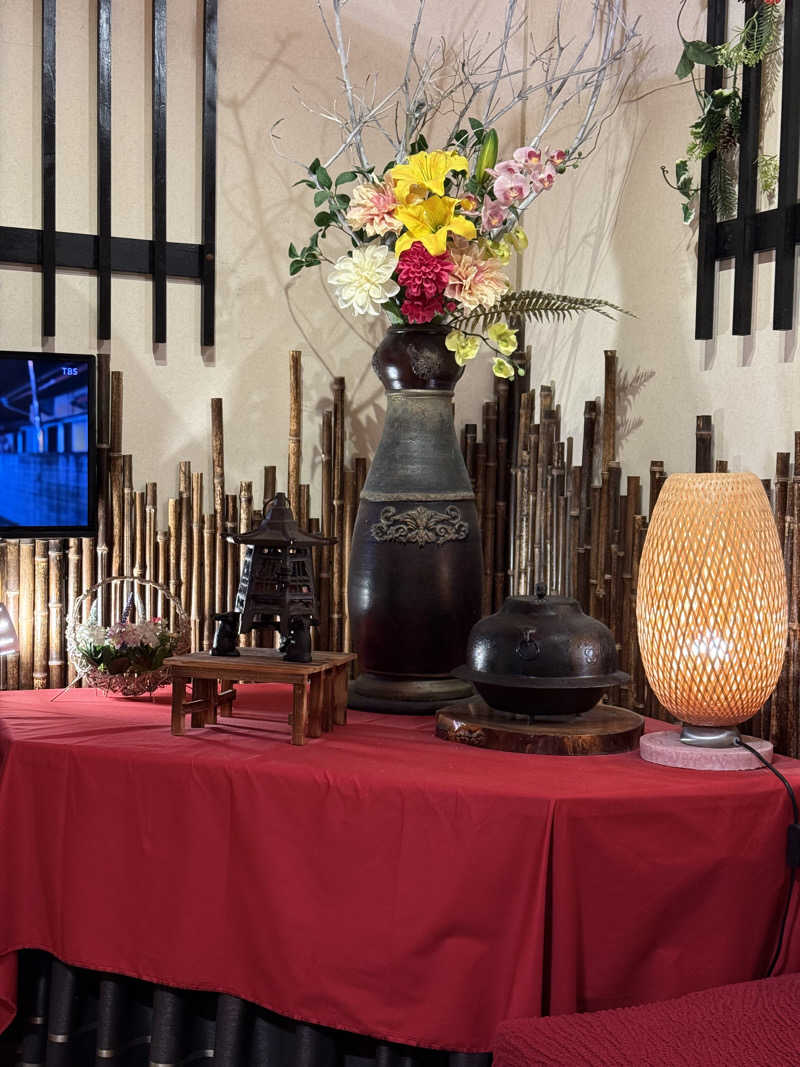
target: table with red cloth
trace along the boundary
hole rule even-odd
[[[0,1031],[15,1012],[16,951],[41,948],[68,963],[178,987],[230,993],[292,1018],[397,1042],[467,1052],[490,1051],[497,1024],[508,1018],[610,1008],[651,1001],[761,976],[774,948],[787,881],[784,859],[790,805],[781,784],[766,771],[704,773],[650,765],[634,753],[614,756],[536,757],[481,750],[435,739],[431,719],[350,713],[349,725],[300,748],[288,744],[289,689],[271,686],[240,687],[236,719],[180,738],[170,735],[168,694],[132,701],[85,691],[0,693]],[[800,971],[800,928],[792,909],[780,971]],[[775,766],[800,787],[800,763],[779,757]]]

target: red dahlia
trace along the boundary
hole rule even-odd
[[[430,296],[407,296],[401,306],[402,313],[410,323],[420,324],[429,322],[443,310],[443,299],[441,293],[436,293]]]
[[[435,256],[430,253],[421,242],[416,241],[398,257],[397,281],[405,288],[407,297],[417,298],[424,297],[429,299],[443,292],[448,283],[453,263],[447,253]]]

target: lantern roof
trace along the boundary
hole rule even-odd
[[[287,547],[293,545],[306,545],[310,546],[335,543],[335,539],[308,532],[301,529],[294,517],[284,493],[277,493],[266,512],[262,521],[258,527],[241,534],[228,536],[228,542],[266,547]]]

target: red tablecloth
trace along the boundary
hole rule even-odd
[[[490,1050],[497,1025],[506,1018],[623,1006],[760,976],[773,948],[785,887],[784,849],[790,810],[784,790],[768,771],[705,773],[652,766],[635,753],[611,757],[536,757],[488,752],[436,740],[430,719],[351,715],[351,724],[301,748],[288,744],[288,692],[281,687],[240,687],[240,708],[271,712],[268,721],[228,723],[177,738],[170,735],[168,706],[74,691],[51,703],[49,693],[0,693],[0,1030],[13,1013],[15,950],[40,947],[73,964],[180,986],[230,992],[291,1017],[401,1042],[466,1051]],[[784,970],[800,970],[800,928],[792,916]],[[800,763],[780,758],[777,765],[800,787]]]

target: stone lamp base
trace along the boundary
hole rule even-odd
[[[764,765],[751,753],[742,746],[718,747],[704,747],[694,744],[687,744],[680,740],[679,730],[666,730],[643,735],[640,741],[640,754],[644,760],[661,765],[701,770],[722,771],[759,769]],[[741,739],[749,744],[769,762],[773,761],[773,745],[766,740],[745,736]]]

